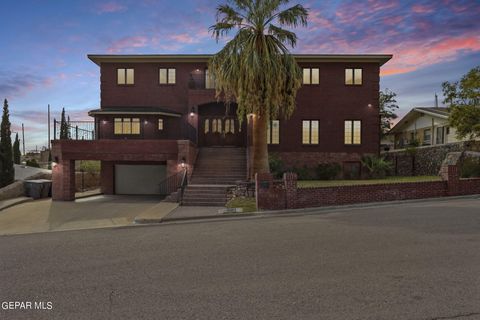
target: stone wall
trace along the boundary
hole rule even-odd
[[[235,185],[237,186],[228,187],[227,190],[227,202],[231,200],[239,197],[243,198],[248,197],[254,197],[255,195],[255,183],[253,182],[240,182]]]
[[[400,176],[425,175],[438,175],[442,163],[448,153],[455,152],[460,152],[465,150],[474,151],[480,151],[480,141],[474,141],[472,142],[461,142],[435,146],[418,147],[410,150],[415,150],[415,152],[410,152],[406,149],[389,151],[382,153],[386,159],[392,162],[393,167],[390,173],[391,175]]]

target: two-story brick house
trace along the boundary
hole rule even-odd
[[[228,107],[216,100],[213,79],[208,75],[207,62],[211,55],[89,55],[90,59],[100,67],[101,108],[88,112],[95,120],[95,138],[90,141],[60,140],[53,141],[54,169],[53,180],[53,198],[59,200],[74,200],[74,160],[100,160],[102,189],[105,194],[159,194],[159,183],[185,168],[193,175],[192,182],[202,185],[228,185],[239,179],[246,179],[249,166],[246,155],[251,144],[251,127],[249,117],[240,123],[236,116],[235,105]],[[313,166],[323,162],[339,162],[345,171],[359,170],[361,156],[365,154],[378,154],[380,142],[379,125],[379,93],[380,67],[390,59],[392,55],[296,55],[297,61],[303,70],[303,85],[297,96],[297,108],[289,120],[272,120],[268,134],[269,151],[277,153],[288,167]]]

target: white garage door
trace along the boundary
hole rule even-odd
[[[160,188],[159,184],[166,178],[166,165],[115,165],[115,194],[142,194],[146,195],[151,194],[160,194]]]

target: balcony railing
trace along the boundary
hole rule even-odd
[[[66,131],[67,136],[66,139],[75,140],[95,140],[96,135],[95,134],[95,121],[69,121],[66,125],[67,130]],[[54,119],[53,136],[53,140],[57,140],[66,137],[61,137],[61,133],[62,131],[61,126],[61,122]]]

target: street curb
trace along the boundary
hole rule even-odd
[[[418,203],[429,201],[446,201],[462,199],[473,199],[480,198],[480,195],[475,195],[443,197],[405,200],[400,200],[385,202],[373,202],[356,204],[333,206],[316,207],[296,209],[274,210],[258,211],[239,214],[199,216],[195,217],[183,217],[173,218],[153,219],[151,223],[181,222],[182,221],[209,220],[228,218],[259,217],[267,218],[270,217],[276,217],[294,215],[311,214],[327,212],[332,212],[353,209],[386,207],[396,205]],[[148,224],[149,222],[144,223]]]
[[[183,221],[196,220],[203,220],[223,218],[231,218],[248,217],[256,215],[255,213],[240,213],[236,214],[227,214],[207,215],[191,217],[179,217],[175,218],[173,217],[171,218],[165,217],[157,219],[134,219],[134,223],[137,224],[151,224],[167,222]]]
[[[0,206],[0,211],[10,208],[14,206],[28,202],[33,201],[34,199],[30,197],[26,197],[21,199],[16,202],[14,202],[7,204],[3,206]]]

